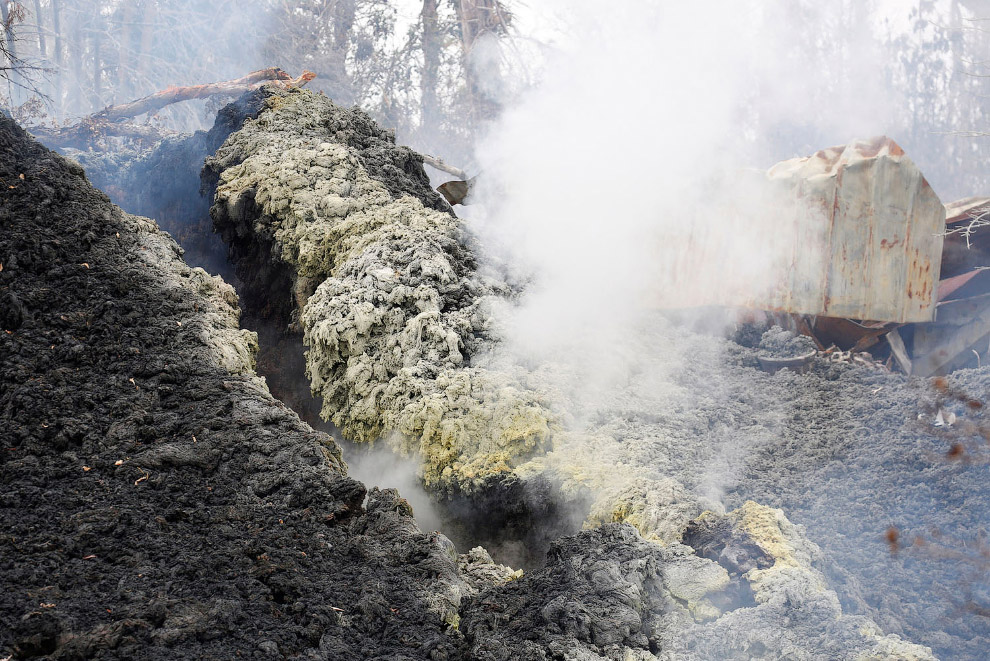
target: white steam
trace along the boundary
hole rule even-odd
[[[872,57],[868,32],[840,35],[842,42],[826,48],[816,41],[803,41],[802,20],[812,20],[818,31],[830,25],[829,8],[840,9],[838,1],[797,16],[792,2],[750,2],[678,3],[642,1],[609,5],[588,1],[559,1],[554,4],[573,32],[547,63],[544,83],[507,111],[477,149],[483,177],[479,199],[491,213],[479,223],[486,241],[505,250],[511,262],[536,278],[524,306],[516,311],[514,339],[522,353],[551,351],[564,338],[576,340],[632,322],[655,293],[664,269],[685,247],[666,238],[681,236],[703,224],[725,237],[723,257],[737,263],[761,261],[758,226],[739,233],[732,213],[759,200],[740,201],[742,187],[733,185],[746,167],[766,168],[776,160],[796,156],[793,139],[780,145],[780,127],[810,126],[805,132],[830,142],[797,147],[812,150],[892,131],[888,96],[879,85],[883,67]],[[769,236],[775,219],[771,208],[760,219]],[[855,71],[837,71],[835,67],[855,61]]]
[[[508,109],[477,148],[481,186],[468,213],[482,239],[529,284],[520,304],[502,312],[506,326],[501,358],[561,375],[572,401],[571,419],[582,425],[620,389],[626,390],[624,406],[669,401],[670,382],[640,376],[644,364],[655,370],[675,369],[685,359],[656,342],[654,318],[658,293],[675,286],[694,300],[717,300],[717,287],[765,288],[780,270],[767,246],[779,241],[779,209],[772,199],[748,192],[746,168],[766,169],[775,162],[860,137],[898,133],[896,101],[881,83],[884,69],[874,50],[867,11],[857,29],[830,35],[859,10],[839,1],[812,6],[787,0],[678,3],[645,0],[607,4],[585,0],[553,0],[540,9],[554,9],[567,34],[547,60],[542,83]],[[721,459],[707,467],[696,490],[715,499],[736,479],[728,465],[739,465],[745,452],[720,441],[714,450]],[[686,242],[690,236],[710,242],[708,264],[685,262]],[[734,264],[732,282],[706,276],[726,264]]]
[[[348,443],[345,455],[349,476],[363,483],[369,490],[374,487],[383,489],[392,488],[397,489],[400,495],[407,500],[413,510],[414,516],[421,530],[426,531],[439,530],[444,527],[437,507],[426,492],[418,475],[416,464],[407,458],[396,454],[383,444],[365,448],[360,448]]]

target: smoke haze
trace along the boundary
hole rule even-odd
[[[745,167],[765,169],[778,160],[803,155],[859,137],[899,133],[891,108],[895,102],[879,86],[883,67],[870,56],[869,33],[847,35],[831,50],[846,51],[856,63],[855,74],[835,70],[844,62],[832,62],[816,43],[801,42],[803,19],[828,25],[828,3],[811,17],[793,15],[791,3],[727,2],[701,6],[654,2],[624,3],[605,11],[595,2],[551,3],[574,32],[547,61],[544,82],[507,111],[478,148],[484,188],[477,196],[487,209],[468,212],[489,244],[497,246],[536,281],[527,294],[530,304],[517,311],[517,327],[528,331],[515,339],[524,347],[580,332],[607,319],[607,327],[635,317],[656,287],[658,264],[675,260],[679,245],[661,238],[707,222],[719,223],[726,234],[732,234],[733,213],[710,221],[714,209],[740,209],[744,186],[733,186]],[[798,117],[810,126],[802,133],[817,142],[781,139]],[[757,247],[733,237],[738,252],[757,261]],[[767,227],[773,224],[773,214],[764,214]]]
[[[773,162],[862,137],[901,133],[896,97],[882,84],[884,68],[875,49],[867,13],[859,29],[835,35],[817,32],[841,24],[841,11],[857,12],[838,1],[799,11],[791,2],[621,3],[603,9],[601,3],[558,1],[540,7],[568,29],[546,58],[541,84],[519,97],[477,146],[477,157],[482,173],[476,203],[465,211],[486,247],[526,285],[521,301],[500,311],[504,336],[496,361],[516,363],[538,371],[569,403],[565,414],[574,432],[588,432],[602,411],[686,406],[676,382],[697,358],[670,343],[668,323],[657,315],[656,302],[666,293],[690,301],[718,301],[721,288],[734,287],[756,293],[773,286],[782,260],[767,246],[792,244],[791,236],[781,237],[781,201],[754,185]],[[691,472],[697,494],[715,504],[734,482],[749,443],[760,440],[785,411],[767,411],[760,439],[715,428]],[[707,245],[711,263],[685,264],[685,247],[692,238]],[[735,387],[721,385],[716,377],[709,389],[715,399],[738,397]],[[718,374],[718,356],[705,356],[706,369]]]

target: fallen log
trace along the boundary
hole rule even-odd
[[[316,76],[308,70],[295,80],[279,67],[271,67],[266,69],[258,70],[238,79],[208,84],[179,87],[172,87],[129,103],[109,107],[92,116],[113,122],[156,111],[170,104],[182,101],[205,98],[218,95],[229,95],[240,94],[268,82],[277,82],[286,87],[296,87],[304,85]]]
[[[314,78],[314,73],[307,71],[295,79],[277,66],[256,71],[237,79],[200,85],[172,87],[128,103],[112,106],[84,118],[74,125],[55,128],[33,127],[28,130],[50,147],[71,147],[83,149],[90,147],[100,138],[108,136],[123,136],[153,143],[171,132],[145,124],[141,125],[125,121],[139,115],[156,112],[173,103],[222,95],[237,95],[254,89],[264,84],[277,84],[286,88],[301,87]]]

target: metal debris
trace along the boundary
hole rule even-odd
[[[880,138],[824,150],[810,157],[782,162],[768,172],[769,180],[794,186],[798,195],[813,202],[820,201],[827,230],[815,236],[825,243],[796,245],[787,285],[763,305],[754,300],[749,307],[769,310],[774,323],[811,337],[829,360],[895,368],[911,376],[941,376],[960,368],[979,367],[990,360],[990,197],[971,197],[941,206],[924,177],[890,138]],[[805,252],[814,260],[825,254],[822,270],[805,269]]]
[[[652,296],[655,305],[662,308],[713,305],[769,310],[779,313],[896,323],[931,321],[934,317],[945,226],[945,208],[918,168],[892,139],[880,137],[822,150],[810,156],[783,161],[764,173],[740,174],[747,197],[736,207],[712,210],[727,216],[726,222],[695,223],[679,241],[680,255],[659,269],[670,284]],[[753,252],[731,249],[739,244],[759,246],[759,261],[754,263]],[[737,227],[738,236],[726,235],[728,226]]]
[[[468,197],[476,181],[476,177],[465,180],[454,180],[446,182],[437,188],[437,191],[441,193],[450,205],[465,204]]]

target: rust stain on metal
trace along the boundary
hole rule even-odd
[[[763,181],[774,215],[773,221],[739,225],[739,239],[749,244],[766,246],[759,257],[767,267],[757,275],[766,281],[750,278],[752,255],[739,258],[731,250],[719,252],[725,236],[693,233],[676,262],[693,269],[691,277],[675,275],[674,281],[691,291],[692,305],[718,304],[813,315],[899,323],[932,321],[935,311],[934,291],[939,280],[946,210],[916,166],[893,140],[883,137],[822,150],[810,157],[784,161],[771,168]],[[660,304],[669,306],[672,299],[684,304],[688,296],[660,296]],[[711,292],[695,284],[715,282]]]

